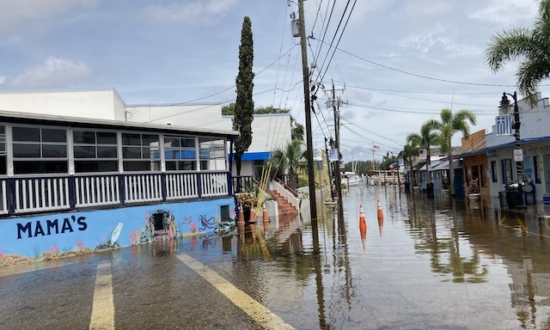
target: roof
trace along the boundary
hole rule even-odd
[[[186,134],[212,136],[235,137],[239,135],[237,131],[211,129],[205,128],[187,127],[145,123],[129,122],[112,120],[84,118],[76,117],[46,115],[40,114],[5,111],[0,111],[0,121],[13,123],[30,122],[54,124],[76,127],[104,127],[128,130],[136,130],[162,132],[176,134]]]
[[[460,157],[468,157],[487,153],[487,152],[496,150],[515,146],[515,140],[514,136],[496,136],[494,140],[490,145],[482,149],[473,152],[469,152],[461,154]],[[548,141],[550,141],[550,136],[543,136],[541,137],[535,137],[520,139],[521,144]]]

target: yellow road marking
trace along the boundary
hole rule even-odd
[[[111,265],[110,261],[101,261],[98,265],[93,301],[92,311],[90,325],[89,329],[114,329],[114,308],[113,297],[112,282]]]
[[[503,225],[507,218],[507,216],[505,215],[503,216],[502,217],[500,221],[499,220],[499,225]]]
[[[519,217],[519,216],[516,215],[516,220],[519,224],[523,232],[528,232],[526,227],[524,223],[523,223]]]
[[[527,229],[527,228],[519,218],[515,219],[518,221],[522,231],[530,235],[537,236],[545,238],[550,238],[550,236],[543,234],[535,233],[528,230]],[[516,229],[516,226],[505,225],[504,222],[506,216],[505,216],[498,222],[499,226],[501,226],[505,228],[514,229]],[[548,226],[546,223],[544,224],[547,226]]]
[[[190,256],[185,254],[179,254],[177,258],[200,275],[236,305],[263,327],[266,329],[294,329],[293,327],[285,322],[279,317],[245,293],[237,288],[222,277]]]

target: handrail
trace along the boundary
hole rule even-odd
[[[275,181],[276,181],[280,184],[287,190],[291,193],[292,193],[294,197],[298,197],[299,195],[297,191],[296,190],[289,186],[281,180],[279,178],[275,177]]]

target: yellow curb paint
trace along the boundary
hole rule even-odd
[[[113,291],[112,286],[111,261],[101,261],[98,265],[93,301],[92,311],[89,329],[106,329],[104,330],[114,329],[114,314]]]
[[[265,329],[294,329],[293,327],[285,322],[279,317],[245,293],[237,288],[222,277],[190,256],[185,254],[179,254],[177,258],[196,272],[223,294],[237,306],[252,318]]]

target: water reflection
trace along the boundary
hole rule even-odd
[[[379,328],[395,326],[436,328],[461,326],[475,328],[480,325],[470,318],[496,317],[506,326],[498,328],[550,328],[550,220],[533,213],[502,212],[494,207],[490,200],[460,201],[439,197],[430,200],[420,193],[407,194],[394,187],[358,187],[350,189],[343,199],[344,207],[340,217],[338,211],[320,210],[318,220],[314,223],[300,217],[283,219],[277,222],[239,227],[236,237],[222,239],[223,252],[236,251],[234,270],[236,278],[245,278],[243,285],[249,293],[260,301],[270,301],[270,306],[287,318],[300,329],[360,328],[371,318],[364,313],[366,306],[393,306],[402,311],[411,306],[392,296],[400,296],[405,301],[414,301],[415,316],[407,314],[413,321],[405,326],[400,313],[383,314],[378,322]],[[454,313],[457,319],[446,324],[433,313],[440,309],[446,313]],[[365,207],[366,231],[361,230],[359,204]],[[287,307],[286,298],[291,295],[295,299],[304,300],[292,308]],[[465,301],[465,308],[450,307],[449,301]],[[384,220],[378,221],[377,200],[381,201]],[[301,325],[299,319],[291,319],[295,313],[309,321]],[[207,250],[210,245],[199,239],[199,246]],[[470,315],[473,308],[479,311],[475,315]],[[316,324],[312,325],[311,318],[316,318]],[[418,292],[414,286],[419,284],[421,288]],[[288,293],[282,286],[292,288]],[[467,290],[473,290],[477,294],[469,294]]]

